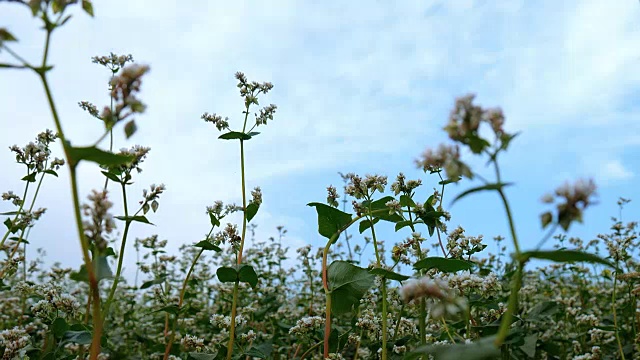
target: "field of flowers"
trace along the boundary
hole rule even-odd
[[[608,230],[587,241],[564,235],[594,201],[596,186],[591,179],[563,185],[541,198],[549,207],[538,219],[548,234],[532,249],[522,248],[505,188],[514,185],[501,177],[500,155],[517,142],[517,135],[505,132],[503,110],[475,105],[473,94],[458,97],[443,128],[451,142],[421,153],[415,164],[424,171],[423,179],[408,179],[404,176],[343,174],[344,187],[327,186],[327,198],[307,204],[317,212],[317,231],[326,241],[325,246],[296,248],[295,267],[288,266],[287,228],[278,225],[278,237],[256,239],[254,219],[262,204],[261,188],[245,189],[245,143],[269,135],[265,128],[276,116],[276,105],[259,106],[259,101],[275,88],[272,83],[251,81],[241,72],[234,74],[243,104],[239,121],[206,111],[199,121],[210,122],[228,146],[238,146],[242,204],[213,203],[201,213],[211,222],[207,237],[182,246],[177,254],[168,253],[161,235],[131,239],[129,229],[150,223],[166,189],[164,185],[150,185],[140,196],[127,192],[151,149],[140,145],[114,152],[122,131],[128,140],[138,131],[134,117],[147,108],[139,96],[149,66],[136,63],[131,55],[94,56],[93,62],[108,69],[110,95],[104,108],[82,100],[78,106],[104,126],[102,136],[84,147],[74,146],[64,133],[47,77],[53,66],[47,62],[52,32],[67,23],[69,12],[79,8],[93,17],[92,1],[46,0],[11,0],[41,20],[46,37],[41,64],[29,63],[11,48],[17,37],[0,26],[0,50],[2,71],[20,71],[39,78],[46,93],[54,130],[42,131],[30,144],[10,146],[11,155],[24,170],[23,189],[3,190],[0,271],[0,353],[3,359],[422,359],[640,359],[639,312],[640,272],[637,222],[622,222],[623,207],[631,200],[619,198],[620,211]],[[30,248],[29,233],[46,211],[35,204],[39,194],[62,171],[69,171],[77,233],[73,235],[82,251],[83,265],[75,270],[60,264],[44,266],[43,250]],[[453,203],[479,192],[492,192],[503,207],[510,233],[490,239],[467,235],[462,227],[448,228],[454,214],[443,208],[443,202]],[[78,164],[92,162],[105,179],[86,197],[77,190]],[[496,176],[485,179],[461,159],[462,148],[485,160]],[[135,244],[137,267],[133,281],[122,274],[127,242]],[[448,185],[478,178],[483,184],[452,195]],[[382,228],[394,229],[400,242],[386,243],[375,235]],[[489,242],[497,243],[498,254],[485,251]],[[226,221],[235,212],[243,219],[237,224]],[[123,208],[115,209],[110,199],[122,200]]]

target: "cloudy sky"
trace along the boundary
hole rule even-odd
[[[393,180],[400,170],[410,178],[421,178],[425,185],[419,198],[425,198],[438,181],[414,168],[414,159],[425,149],[447,140],[441,130],[456,97],[474,91],[478,103],[486,107],[501,106],[507,117],[506,130],[523,132],[503,159],[504,178],[517,184],[508,189],[524,249],[533,247],[542,236],[538,216],[544,209],[539,197],[568,180],[592,176],[599,186],[599,205],[586,213],[584,226],[577,226],[569,233],[588,240],[610,228],[610,216],[617,216],[617,199],[621,196],[635,200],[625,210],[625,220],[637,220],[640,199],[637,181],[640,157],[640,4],[634,0],[600,1],[482,1],[478,0],[375,2],[348,1],[192,2],[121,0],[95,3],[95,19],[73,9],[74,17],[54,35],[49,61],[56,67],[49,75],[66,133],[75,145],[91,144],[101,133],[103,125],[78,109],[77,102],[85,99],[101,106],[108,103],[106,88],[109,72],[89,60],[94,55],[132,54],[137,63],[149,64],[152,70],[144,79],[141,97],[149,108],[138,120],[138,133],[127,142],[118,129],[117,148],[140,144],[153,148],[129,195],[133,208],[141,191],[151,183],[166,183],[158,213],[148,216],[157,226],[134,226],[130,239],[156,234],[169,241],[170,251],[202,238],[210,226],[204,210],[216,200],[240,202],[238,143],[217,140],[217,130],[199,118],[206,111],[230,116],[232,127],[240,126],[242,106],[233,74],[242,70],[251,80],[272,82],[276,87],[261,102],[277,104],[276,119],[247,145],[247,187],[262,186],[265,202],[255,220],[261,239],[276,234],[275,227],[283,224],[289,231],[286,242],[294,249],[308,243],[318,247],[324,242],[316,232],[315,210],[304,204],[326,199],[325,186],[343,184],[337,172],[380,173]],[[38,77],[26,71],[2,70],[0,74],[0,145],[26,144],[39,132],[54,125]],[[31,243],[47,250],[47,259],[75,267],[80,263],[78,240],[74,234],[67,172],[61,178],[47,180],[37,204],[49,210],[32,232]],[[482,194],[454,204],[450,228],[462,224],[470,235],[508,235],[504,213],[496,194]],[[39,61],[45,40],[39,24],[23,6],[0,2],[0,27],[6,27],[21,41],[10,47],[30,61]],[[23,172],[7,149],[0,156],[0,190],[21,192]],[[80,182],[82,197],[102,184],[102,176],[94,166],[82,166]],[[384,240],[394,243],[409,234],[384,232]],[[449,197],[473,185],[465,182],[449,187]],[[121,215],[121,197],[113,192],[114,214]],[[130,275],[136,255],[130,251],[125,262]],[[483,162],[467,157],[483,173]],[[0,62],[12,61],[6,52],[1,53]],[[9,203],[3,203],[0,211],[12,210]]]

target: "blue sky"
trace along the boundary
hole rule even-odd
[[[592,176],[599,186],[599,205],[586,213],[585,225],[572,228],[570,234],[588,240],[609,228],[619,195],[634,200],[626,207],[625,219],[636,220],[640,201],[637,179],[640,162],[640,109],[636,100],[640,90],[640,4],[635,0],[606,1],[461,1],[345,2],[276,1],[272,2],[216,1],[196,3],[118,0],[95,3],[95,19],[76,12],[72,20],[55,34],[49,62],[56,66],[49,76],[65,129],[73,144],[89,144],[101,134],[102,125],[76,107],[79,100],[89,100],[100,106],[108,102],[106,87],[109,71],[90,62],[94,55],[132,54],[137,62],[151,65],[151,72],[144,78],[141,97],[149,108],[138,120],[139,132],[129,141],[117,138],[116,148],[140,144],[153,148],[130,194],[134,200],[151,183],[165,183],[168,191],[161,197],[159,212],[149,217],[157,226],[135,226],[130,238],[156,234],[169,240],[169,250],[200,239],[209,230],[204,208],[217,200],[239,202],[239,152],[237,144],[218,140],[215,128],[199,119],[202,112],[216,112],[230,117],[233,126],[239,126],[242,106],[233,74],[242,70],[251,80],[272,82],[276,86],[262,102],[278,104],[276,118],[247,147],[248,187],[262,186],[264,203],[256,219],[259,237],[273,236],[277,225],[287,226],[289,245],[294,249],[307,243],[319,246],[324,242],[316,232],[315,211],[304,204],[326,199],[326,185],[343,185],[337,172],[376,173],[388,175],[391,183],[400,170],[410,178],[423,178],[422,199],[438,181],[415,169],[413,161],[425,149],[447,140],[442,130],[456,96],[477,92],[477,104],[502,107],[507,118],[506,130],[522,132],[502,162],[504,178],[517,184],[508,190],[524,248],[533,247],[542,235],[537,216],[545,209],[538,199],[565,181]],[[53,124],[39,80],[27,71],[0,71],[0,145],[24,144]],[[31,234],[31,243],[47,250],[49,259],[74,267],[80,263],[79,246],[73,228],[67,172],[60,178],[47,181],[38,205],[50,209]],[[450,229],[461,223],[469,235],[508,236],[504,212],[495,194],[481,194],[455,204]],[[1,2],[0,23],[21,40],[13,49],[31,61],[38,60],[45,40],[38,24],[23,7]],[[22,173],[8,150],[0,158],[0,190],[20,191]],[[93,166],[82,167],[80,185],[83,196],[102,185],[102,176]],[[389,246],[409,234],[384,232]],[[450,196],[472,186],[463,182],[447,189]],[[135,253],[129,252],[125,263],[132,272]],[[120,197],[114,195],[114,214],[120,215]],[[465,157],[479,169],[484,163]],[[7,53],[0,53],[0,62],[9,60]]]

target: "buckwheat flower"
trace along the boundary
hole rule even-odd
[[[96,118],[100,119],[99,112],[99,111],[95,105],[87,101],[80,101],[78,104],[79,107],[90,114],[92,116]]]
[[[420,158],[415,161],[416,165],[424,171],[435,172],[444,169],[448,178],[451,179],[456,179],[461,176],[471,179],[473,176],[469,167],[460,160],[459,145],[450,145],[440,144],[437,150],[435,151],[429,148],[424,151]]]
[[[446,284],[441,281],[436,281],[425,277],[421,279],[409,281],[400,288],[400,295],[405,303],[409,303],[417,299],[425,297],[437,299],[444,299],[447,295],[444,289],[446,288]]]
[[[329,352],[328,357],[325,358],[325,360],[342,360],[345,358],[340,354],[342,353],[330,353]]]
[[[248,342],[254,341],[257,337],[257,334],[252,330],[250,330],[246,333],[244,333],[240,335],[241,340]]]
[[[107,56],[95,56],[91,57],[92,63],[98,64],[106,67],[113,71],[117,71],[118,69],[123,67],[128,62],[134,62],[132,54],[124,55],[118,55],[112,52]]]
[[[363,205],[362,203],[355,200],[353,200],[352,203],[353,209],[357,216],[360,216],[366,212],[367,210]]]
[[[123,148],[119,151],[119,155],[131,156],[133,158],[132,161],[127,164],[119,166],[121,170],[128,173],[135,169],[139,173],[143,172],[139,164],[143,163],[151,149],[148,147],[138,145],[134,145],[129,149]]]
[[[498,137],[504,133],[503,127],[505,119],[503,112],[501,108],[493,108],[485,110],[483,116],[484,120],[489,123],[491,127],[494,132]]]
[[[56,157],[50,164],[50,169],[53,170],[57,170],[66,163],[64,159],[60,159]]]
[[[17,271],[19,264],[25,260],[24,256],[17,256],[7,260],[6,261],[4,265],[4,270],[3,270],[5,278],[8,278],[15,274]]]
[[[2,194],[2,200],[7,201],[11,201],[13,205],[18,206],[20,206],[22,203],[21,197],[11,191],[9,191]]]
[[[30,337],[25,330],[17,327],[12,328],[14,329],[8,329],[0,331],[0,346],[4,347],[4,353],[2,359],[13,359],[19,355],[20,351],[26,347],[30,344]]]
[[[333,186],[328,186],[327,189],[327,202],[330,206],[335,207],[337,208],[339,204],[338,203],[337,199],[340,197],[335,187]]]
[[[573,221],[582,222],[582,217],[583,211],[591,205],[595,203],[592,198],[596,193],[596,185],[592,179],[586,180],[580,179],[572,185],[566,183],[555,190],[555,196],[565,201],[556,205],[558,213],[557,218],[558,223],[566,232]],[[544,228],[554,219],[551,212],[547,212],[541,215]],[[545,195],[542,200],[547,203],[552,203],[553,199],[551,195]]]
[[[229,126],[228,117],[224,117],[224,121],[221,116],[216,114],[217,113],[210,114],[206,111],[201,117],[201,119],[205,120],[205,122],[210,122],[214,124],[219,131],[221,131],[229,129]]]
[[[473,101],[475,98],[475,94],[468,94],[456,99],[454,107],[451,112],[449,118],[449,123],[445,126],[444,130],[448,133],[450,138],[455,141],[461,141],[471,133],[476,133],[483,118],[483,111],[481,107],[473,105]]]
[[[403,345],[401,346],[394,345],[393,348],[393,352],[397,354],[404,354],[407,350],[406,346]]]
[[[60,294],[53,299],[53,303],[57,310],[62,311],[72,317],[75,317],[78,313],[80,306],[77,300],[73,297],[67,294]]]
[[[392,215],[397,213],[401,213],[402,209],[401,205],[400,204],[397,200],[393,199],[395,200],[391,200],[385,203],[385,206],[389,208],[389,215]]]
[[[262,201],[262,195],[261,188],[259,187],[255,187],[253,191],[251,191],[252,198],[251,202],[259,206],[261,205]]]
[[[56,310],[54,306],[48,301],[43,299],[39,301],[32,306],[31,310],[35,316],[45,321],[50,322],[54,320],[56,316]]]
[[[83,222],[84,226],[85,234],[92,243],[100,249],[105,249],[107,246],[107,241],[104,235],[112,233],[115,228],[115,223],[112,216],[109,211],[113,204],[107,199],[107,191],[100,191],[92,190],[92,194],[88,196],[91,204],[83,204],[82,209],[83,215],[89,219]]]
[[[256,114],[256,126],[265,125],[266,125],[268,120],[273,120],[274,116],[272,115],[276,112],[277,106],[273,104],[271,104],[259,110],[259,114]]]
[[[323,317],[317,316],[313,316],[309,317],[305,317],[297,321],[295,326],[291,327],[288,334],[293,334],[298,336],[300,335],[304,335],[312,331],[320,328],[324,326],[325,320]]]
[[[181,340],[181,344],[185,349],[187,351],[192,351],[201,352],[204,348],[204,339],[198,338],[198,337],[186,334]]]

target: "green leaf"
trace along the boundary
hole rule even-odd
[[[454,179],[447,179],[443,180],[438,183],[440,185],[446,185],[451,183],[455,183],[461,180],[462,178],[463,177],[458,177]]]
[[[222,251],[222,249],[207,240],[203,240],[194,245],[194,247],[198,247],[204,249],[202,250],[206,250],[220,252]]]
[[[360,300],[373,284],[374,280],[374,275],[370,274],[368,270],[351,264],[345,261],[335,261],[329,265],[327,271],[328,283],[331,299],[331,312],[338,315],[350,312],[354,306],[357,307]]]
[[[405,207],[409,206],[410,207],[415,207],[416,205],[412,198],[404,194],[400,196],[399,202],[401,206]]]
[[[113,218],[127,222],[139,222],[147,224],[154,225],[144,216],[116,216]]]
[[[335,234],[343,230],[344,226],[350,223],[352,219],[351,215],[325,204],[313,202],[306,205],[316,208],[318,219],[318,233],[323,236],[329,239]]]
[[[114,278],[113,274],[108,263],[107,256],[103,255],[97,255],[93,260],[95,268],[95,275],[98,282],[103,279],[108,278]],[[88,283],[89,279],[88,277],[88,273],[84,264],[82,264],[79,271],[70,273],[70,279],[77,281],[84,282]]]
[[[151,313],[164,312],[172,314],[177,314],[180,312],[180,308],[176,304],[172,304],[161,308],[157,310],[151,312]]]
[[[85,330],[77,331],[73,331],[69,330],[64,333],[62,337],[62,342],[71,342],[79,344],[86,345],[91,344],[92,340],[92,332]]]
[[[101,171],[102,174],[110,180],[115,182],[117,183],[121,183],[121,181],[116,174],[106,171]]]
[[[64,318],[58,317],[52,322],[50,328],[54,336],[58,339],[62,338],[67,331],[69,330],[69,326]]]
[[[379,220],[379,218],[374,218],[374,219],[372,222],[368,219],[366,219],[362,220],[359,224],[359,231],[361,235],[365,230],[366,230],[371,227],[372,223],[375,225]]]
[[[416,223],[408,220],[404,220],[406,221],[400,221],[395,224],[395,230],[396,232],[405,227],[410,226],[413,222],[414,224]]]
[[[248,265],[240,265],[240,266],[237,272],[238,274],[238,279],[239,281],[249,283],[254,289],[258,282],[258,277],[255,271],[252,266]]]
[[[9,211],[11,212],[6,212],[0,213],[0,215],[16,215],[20,212],[16,211]]]
[[[56,177],[58,177],[58,176],[57,172],[51,169],[49,169],[42,172],[44,172],[44,173],[52,175]]]
[[[547,227],[548,225],[552,223],[553,220],[553,216],[551,212],[546,212],[540,215],[541,219],[541,224],[543,229]]]
[[[414,268],[418,270],[420,269],[429,270],[435,268],[443,272],[452,273],[463,270],[468,270],[472,268],[474,263],[469,261],[458,259],[450,259],[442,257],[428,257],[418,261],[414,264]]]
[[[538,338],[538,334],[533,334],[526,336],[524,339],[524,344],[520,346],[520,348],[527,356],[531,358],[535,358],[536,352],[536,347]]]
[[[560,306],[558,303],[551,301],[543,301],[534,306],[529,312],[527,317],[527,321],[538,321],[542,319],[553,315],[560,311]]]
[[[452,202],[452,204],[456,202],[462,198],[470,194],[477,192],[488,190],[499,190],[504,187],[512,185],[514,183],[492,183],[494,184],[489,184],[482,186],[469,189],[456,196]]]
[[[239,280],[238,275],[238,273],[235,268],[229,267],[221,267],[217,269],[216,273],[220,282],[235,282]]]
[[[212,227],[216,227],[220,226],[220,222],[219,219],[217,219],[215,215],[211,213],[209,213],[210,220]]]
[[[5,284],[4,285],[3,279],[0,279],[0,291],[9,290],[11,289],[11,287]]]
[[[268,342],[266,342],[261,344],[252,346],[245,354],[247,356],[251,357],[255,357],[263,359],[268,359],[271,354],[273,350],[273,348],[272,343]]]
[[[583,252],[575,250],[555,250],[551,251],[529,251],[521,254],[520,261],[527,261],[531,258],[542,259],[557,262],[585,262],[602,264],[610,267],[615,268],[614,264],[593,254]]]
[[[67,149],[69,157],[70,166],[75,167],[80,161],[84,160],[97,163],[101,165],[112,166],[118,166],[128,164],[134,159],[134,155],[129,155],[117,154],[101,150],[94,146],[90,147],[73,147],[69,146]]]
[[[25,176],[20,180],[30,182],[35,182],[37,181],[36,177],[37,173],[35,172],[34,172],[30,174]]]
[[[460,343],[452,345],[427,345],[419,347],[405,356],[405,359],[417,359],[426,355],[432,355],[434,360],[457,360],[461,359],[468,360],[491,360],[498,359],[501,353],[499,348],[494,345],[495,336],[480,338],[478,341],[468,344]]]
[[[247,140],[251,139],[252,135],[241,132],[238,132],[232,131],[227,133],[226,133],[219,136],[219,139],[230,140],[234,139]]]
[[[16,42],[17,40],[17,38],[13,35],[5,28],[0,28],[0,45],[4,42]]]
[[[382,276],[388,279],[400,281],[402,281],[406,280],[410,278],[410,276],[403,275],[386,269],[380,268],[375,268],[370,270],[369,271],[370,274]]]
[[[151,287],[151,286],[161,284],[166,280],[167,276],[166,275],[162,275],[154,279],[144,282],[140,287],[140,289],[145,289]]]
[[[43,0],[29,0],[28,4],[31,9],[33,17],[34,16],[36,16],[39,12],[41,8],[41,4]]]
[[[259,205],[255,203],[252,203],[248,204],[246,209],[247,221],[250,222],[254,217],[257,213],[259,208]]]
[[[503,133],[500,137],[501,145],[500,149],[506,150],[510,144],[510,143],[514,138],[520,134],[519,131],[518,133],[510,134]]]
[[[214,360],[216,357],[217,353],[210,354],[206,353],[203,353],[191,352],[187,355],[189,356],[188,359],[199,360]]]
[[[10,218],[7,218],[3,223],[7,228],[7,229],[11,231],[13,224]],[[12,232],[15,233],[15,231]]]
[[[128,139],[137,131],[137,127],[135,121],[136,120],[131,120],[126,123],[124,128],[126,139]],[[84,6],[84,2],[83,0],[83,4]]]
[[[370,206],[368,201],[363,201],[363,207],[370,208],[372,212],[377,211],[374,217],[379,218],[383,220],[396,223],[405,220],[399,215],[394,213],[389,215],[389,209],[385,204],[390,201],[395,200],[395,198],[391,196],[387,196],[380,199],[374,201],[370,203]],[[387,211],[381,211],[385,209]]]
[[[88,14],[92,17],[94,16],[94,12],[92,2],[89,0],[82,0],[82,9]]]

